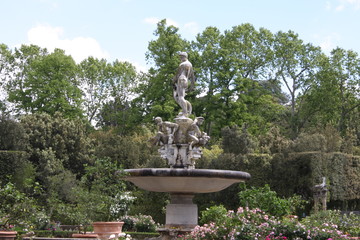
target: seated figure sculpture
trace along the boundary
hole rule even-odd
[[[172,144],[173,142],[174,134],[177,130],[178,128],[178,124],[166,121],[164,122],[161,117],[157,117],[156,116],[155,121],[158,127],[158,131],[154,139],[153,145],[159,145]]]
[[[203,124],[204,118],[202,117],[196,117],[194,121],[191,125],[188,131],[188,136],[190,140],[189,149],[192,150],[193,146],[197,145],[202,146],[203,146],[207,143],[210,138],[206,133],[201,131],[199,127]]]

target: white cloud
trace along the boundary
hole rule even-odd
[[[343,0],[350,5],[350,6],[356,10],[359,10],[360,8],[360,0]]]
[[[180,31],[186,35],[190,35],[195,36],[198,32],[199,34],[199,28],[197,23],[195,22],[189,22],[184,24],[180,24],[177,22],[171,19],[167,18],[166,21],[167,25],[170,26],[172,26],[171,25],[176,27],[179,28]],[[144,19],[144,22],[148,24],[155,25],[162,20],[156,17],[150,17]]]
[[[71,39],[67,39],[63,37],[64,30],[60,27],[54,27],[47,25],[39,25],[28,30],[28,40],[30,44],[34,44],[52,51],[56,48],[59,48],[65,50],[66,54],[70,54],[74,59],[78,63],[83,60],[90,56],[97,58],[109,58],[109,54],[101,48],[100,44],[94,39],[89,37],[78,37]]]
[[[195,22],[188,22],[190,23],[186,23],[184,26],[185,31],[187,31],[194,35],[195,35],[199,32],[199,28],[197,23]]]
[[[350,8],[354,10],[359,10],[360,8],[360,0],[338,0],[339,3],[335,9],[337,11],[341,11],[345,9],[346,8]]]
[[[342,4],[338,5],[335,9],[335,11],[339,12],[340,11],[344,10],[345,8],[344,4]]]
[[[331,2],[327,1],[326,4],[325,9],[327,10],[331,10],[332,7]]]
[[[150,18],[146,18],[145,17],[144,22],[148,24],[155,25],[160,21],[160,19],[155,17],[148,17]]]
[[[148,17],[150,18],[146,18],[145,17],[144,22],[148,24],[155,25],[163,19],[160,19],[156,17]],[[173,25],[171,26],[179,27],[179,24],[175,21],[171,19],[167,18],[166,21],[167,25],[169,26]]]
[[[337,33],[332,33],[329,35],[325,36],[315,35],[314,38],[319,42],[319,46],[321,47],[323,51],[328,53],[332,51],[337,45],[337,43],[340,39],[341,38],[339,34]]]

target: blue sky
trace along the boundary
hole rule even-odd
[[[12,48],[31,43],[48,48],[51,52],[55,47],[64,49],[67,54],[71,54],[77,62],[91,55],[98,58],[106,58],[110,61],[117,59],[131,62],[141,70],[145,70],[149,67],[146,63],[145,54],[147,50],[148,42],[155,38],[153,33],[159,20],[166,18],[169,23],[179,28],[179,32],[186,40],[193,40],[195,36],[209,26],[213,26],[223,31],[244,23],[250,23],[257,29],[261,27],[268,29],[273,33],[291,30],[299,34],[300,38],[317,46],[321,46],[326,53],[338,46],[345,49],[352,49],[360,54],[360,0],[216,0],[181,0],[177,1],[169,0],[0,0],[0,42],[5,44]]]

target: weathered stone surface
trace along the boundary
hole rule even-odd
[[[222,170],[200,169],[180,169],[158,168],[146,168],[142,169],[128,169],[124,171],[130,174],[125,179],[145,190],[159,192],[182,193],[203,193],[216,192],[224,189],[235,183],[242,182],[251,178],[249,173],[238,171]]]

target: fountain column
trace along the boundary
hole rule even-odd
[[[194,196],[193,194],[188,194],[172,193],[170,203],[166,207],[166,221],[165,228],[176,228],[189,229],[193,229],[198,223],[198,208],[196,204],[194,204],[192,200]]]

